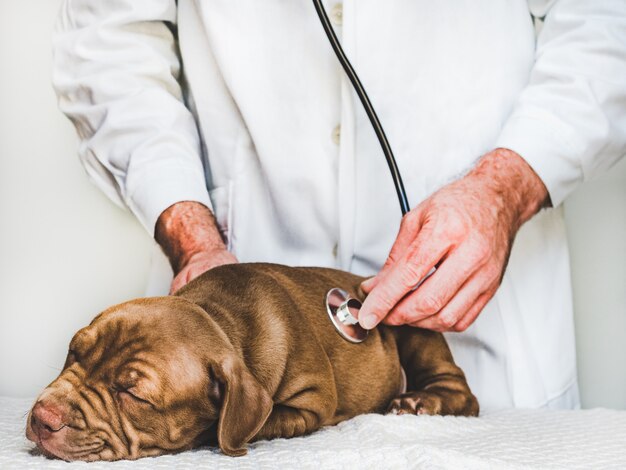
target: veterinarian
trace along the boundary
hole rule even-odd
[[[74,123],[80,137],[80,156],[91,179],[114,201],[129,208],[169,257],[175,276],[172,284],[163,254],[156,253],[150,295],[175,290],[211,267],[227,263],[258,261],[334,267],[373,277],[362,287],[371,293],[361,311],[361,322],[369,328],[381,321],[445,331],[457,363],[464,369],[483,409],[510,407],[578,407],[571,287],[562,202],[580,183],[613,165],[626,150],[626,3],[622,0],[565,0],[441,2],[350,0],[325,2],[331,19],[385,126],[414,209],[402,221],[391,179],[373,131],[326,39],[309,0],[116,0],[65,0],[54,41],[54,82],[62,109]],[[410,289],[437,263],[438,271],[413,293]]]

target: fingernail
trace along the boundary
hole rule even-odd
[[[375,314],[366,314],[359,318],[359,322],[362,327],[369,330],[370,329],[374,328],[376,325],[378,320]]]

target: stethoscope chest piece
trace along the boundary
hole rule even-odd
[[[333,288],[327,293],[326,300],[326,309],[332,323],[339,334],[345,339],[353,343],[361,343],[368,337],[368,330],[364,329],[358,322],[358,313],[361,307],[361,301],[350,297],[347,292],[339,288]]]

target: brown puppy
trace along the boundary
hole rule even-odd
[[[254,440],[299,436],[363,413],[377,412],[476,415],[479,407],[441,334],[415,328],[378,326],[361,345],[349,343],[338,335],[325,312],[325,295],[332,287],[340,287],[362,300],[364,295],[357,289],[363,278],[336,270],[317,268],[293,268],[269,264],[226,265],[209,271],[172,296],[135,300],[107,309],[73,337],[63,372],[41,394],[28,417],[27,436],[49,455],[68,460],[102,460],[133,459],[186,450],[205,443],[218,444],[224,453],[233,456],[245,454],[246,443]],[[402,365],[406,371],[408,392],[401,394]]]

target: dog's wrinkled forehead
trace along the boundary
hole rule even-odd
[[[161,298],[140,299],[115,306],[105,311],[95,318],[90,325],[77,332],[70,344],[68,359],[68,364],[78,361],[92,379],[112,380],[114,378],[124,386],[130,386],[138,383],[155,390],[165,388],[179,390],[183,384],[191,386],[199,384],[206,374],[199,356],[193,347],[189,347],[191,337],[199,334],[202,324],[207,321],[204,313],[188,302],[170,297]]]
[[[96,317],[89,326],[79,331],[72,340],[71,349],[84,350],[99,346],[107,346],[122,345],[129,339],[136,343],[144,343],[147,348],[154,340],[165,341],[179,337],[189,330],[198,329],[191,324],[202,321],[202,314],[198,312],[196,307],[188,302],[172,297],[158,297],[130,301],[109,308]],[[100,343],[104,342],[112,343],[105,345]]]
[[[90,325],[78,331],[71,340],[69,347],[70,356],[86,365],[92,362],[99,362],[106,357],[110,357],[116,352],[118,353],[126,349],[127,355],[132,354],[134,350],[145,349],[150,343],[147,337],[152,330],[144,324],[146,321],[143,315],[138,315],[133,304],[127,306],[111,309],[98,316]]]

